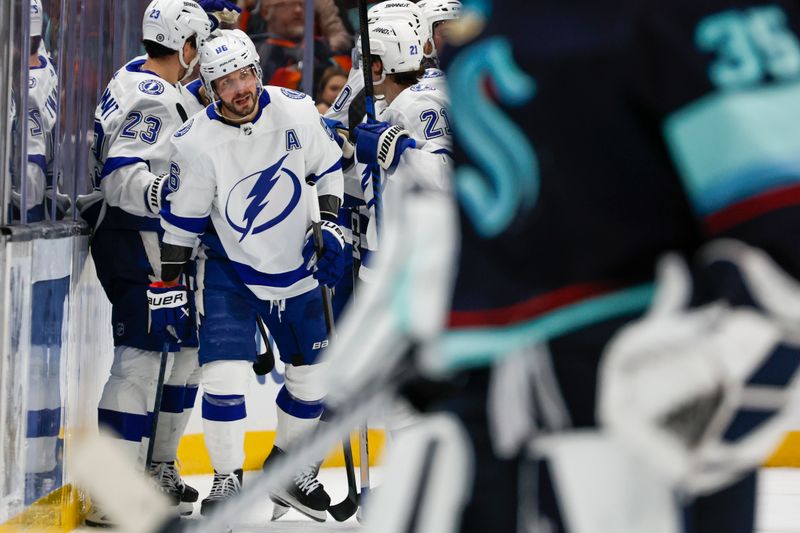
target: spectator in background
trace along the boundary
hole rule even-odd
[[[305,7],[303,0],[261,0],[256,18],[253,10],[247,27],[260,56],[265,83],[295,89],[300,89],[302,78],[301,65],[303,54]],[[328,67],[338,65],[345,67],[350,55],[337,56],[332,50],[326,37],[315,37],[314,70],[315,79],[320,79]],[[343,52],[347,53],[350,38],[338,16],[338,10],[332,1],[325,11],[320,25],[333,35],[339,47],[345,46]]]
[[[344,70],[337,66],[327,68],[319,80],[315,99],[317,108],[321,114],[325,114],[331,106],[343,88],[347,81],[347,75]]]

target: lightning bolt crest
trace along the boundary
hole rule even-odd
[[[239,242],[242,242],[252,229],[256,219],[270,201],[267,198],[270,192],[277,182],[279,176],[278,172],[281,168],[285,160],[288,156],[288,153],[276,163],[261,172],[254,185],[246,199],[252,199],[245,211],[243,219],[246,223],[245,229]]]

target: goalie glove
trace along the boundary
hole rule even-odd
[[[644,318],[622,329],[605,350],[600,374],[598,418],[624,443],[659,469],[674,486],[693,496],[723,488],[759,465],[779,443],[798,407],[798,366],[800,362],[800,345],[790,342],[795,333],[784,328],[778,315],[789,294],[795,298],[790,308],[800,305],[800,288],[763,253],[745,245],[728,241],[713,245],[702,254],[704,272],[725,283],[716,287],[717,298],[699,307],[688,307],[693,292],[688,267],[676,256],[667,257],[659,264],[659,287],[653,307]]]

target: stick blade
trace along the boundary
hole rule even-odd
[[[341,502],[335,505],[329,507],[328,511],[333,518],[338,522],[344,522],[354,515],[359,510],[359,495],[348,494],[348,496]]]

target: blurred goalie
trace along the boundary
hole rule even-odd
[[[454,206],[449,191],[430,185],[439,169],[427,155],[378,126],[358,126],[355,146],[360,159],[372,149],[376,164],[388,160],[407,186],[401,202],[388,206],[380,248],[379,278],[348,315],[329,354],[329,403],[335,406],[367,385],[411,364],[421,378],[401,389],[431,417],[408,434],[389,459],[386,484],[367,513],[373,531],[514,531],[648,533],[752,532],[755,524],[755,471],[779,443],[797,410],[800,355],[800,159],[800,39],[800,13],[794,2],[778,1],[768,6],[726,0],[657,2],[541,2],[464,2],[463,21],[448,32],[459,47],[439,51],[447,66],[455,140]]]

